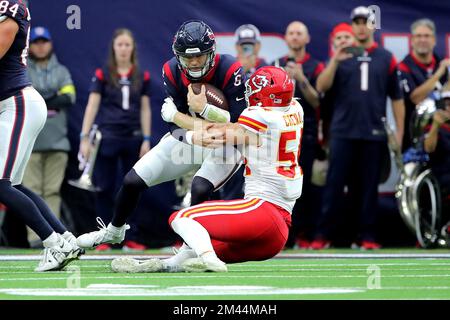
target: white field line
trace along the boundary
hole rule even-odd
[[[324,270],[330,267],[358,267],[365,268],[369,266],[376,264],[374,263],[335,263],[331,262],[325,264],[323,260],[314,264],[269,264],[262,262],[258,264],[248,263],[231,264],[234,271],[236,267],[241,268],[267,268],[274,267],[278,268],[297,267],[295,268],[304,267],[310,267],[319,268]],[[427,263],[426,265],[423,263],[407,262],[395,263],[391,263],[377,262],[376,265],[379,266],[450,266],[450,262],[448,263],[440,262],[432,263]],[[4,266],[0,260],[0,269],[28,269],[33,268],[30,266],[18,265],[10,266],[12,265]],[[100,268],[105,266],[109,267],[109,260],[103,264],[93,264],[81,265],[81,269],[88,268]],[[77,263],[76,261],[71,264]]]
[[[411,254],[413,253],[385,254],[364,253],[350,254],[345,253],[339,254],[340,253],[330,254],[304,254],[301,253],[297,254],[279,254],[272,259],[348,259],[352,258],[369,259],[403,258],[407,259],[411,258],[428,259],[450,259],[450,253],[438,253],[440,254],[431,253]],[[158,255],[149,254],[141,255],[120,254],[112,255],[88,255],[90,254],[81,256],[81,260],[111,260],[115,258],[124,256],[131,257],[138,259],[159,258],[167,258],[171,256],[166,254]],[[19,261],[40,260],[41,256],[39,255],[0,255],[0,261]]]
[[[210,275],[189,275],[184,274],[176,275],[152,275],[148,274],[142,275],[128,275],[117,272],[116,276],[82,276],[82,280],[93,279],[159,279],[157,280],[166,279],[204,279],[208,278],[225,279],[229,279],[233,278],[237,279],[264,278],[272,279],[276,278],[280,279],[285,278],[299,279],[304,278],[323,278],[327,279],[332,278],[367,278],[367,275],[292,275],[234,275],[230,274],[222,275],[218,275],[214,274]],[[18,277],[12,278],[0,278],[0,281],[35,281],[58,280],[67,280],[72,274],[71,272],[67,272],[67,277],[26,277],[22,278]],[[450,274],[440,274],[436,275],[428,274],[414,274],[410,275],[382,275],[383,278],[450,278]]]
[[[366,273],[367,268],[319,268],[321,269],[313,268],[298,268],[300,266],[296,266],[297,268],[277,268],[276,270],[272,269],[265,269],[251,270],[257,272],[305,272],[328,272],[332,271],[337,272],[361,272]],[[449,268],[435,268],[431,270],[426,270],[427,265],[422,268],[380,268],[380,271],[385,272],[393,272],[400,271],[404,272],[415,271],[450,271]],[[0,274],[25,274],[36,273],[33,271],[33,267],[28,267],[29,271],[0,271]],[[92,274],[99,273],[99,270],[83,270],[81,267],[80,272],[81,274],[85,274],[92,273]],[[228,272],[245,272],[250,271],[246,268],[233,268]],[[108,267],[108,270],[101,272],[112,272]],[[74,264],[71,265],[74,266]]]

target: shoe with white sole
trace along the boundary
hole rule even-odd
[[[188,259],[181,264],[182,268],[187,272],[227,272],[227,267],[225,263],[216,257],[211,257],[205,258],[200,257],[196,258],[192,258]]]
[[[77,243],[77,238],[70,232],[65,232],[62,236],[65,240],[71,244],[74,249],[79,249],[80,251],[80,255],[85,254],[85,250],[84,249],[79,247]]]
[[[164,267],[162,261],[158,259],[139,260],[128,257],[122,257],[114,259],[111,263],[111,267],[114,272],[125,273],[145,273],[162,272]]]
[[[100,230],[88,233],[82,235],[77,238],[77,245],[82,248],[93,248],[101,244],[116,244],[121,243],[124,239],[126,230],[130,229],[130,226],[126,224],[120,228],[114,228],[110,222],[107,227],[99,216],[97,220]]]
[[[42,258],[39,264],[35,269],[36,272],[55,271],[63,269],[64,267],[72,261],[78,259],[82,253],[82,249],[78,247],[74,247],[67,241],[62,238],[60,244],[55,246],[44,249]]]

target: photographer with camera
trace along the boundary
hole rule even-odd
[[[268,65],[266,61],[262,58],[258,57],[259,52],[261,48],[260,32],[257,27],[251,24],[245,24],[237,28],[235,32],[236,42],[236,46],[237,58],[242,65],[244,74],[246,80],[259,68]]]
[[[339,205],[346,185],[350,196],[357,200],[351,202],[355,207],[358,218],[357,234],[354,240],[354,247],[365,249],[377,249],[381,247],[377,241],[375,227],[377,210],[378,186],[380,179],[382,158],[386,149],[386,135],[381,119],[386,116],[386,100],[388,96],[392,99],[393,111],[397,127],[396,138],[401,144],[403,134],[404,112],[404,102],[397,71],[397,64],[393,54],[378,45],[374,40],[374,29],[369,18],[373,18],[369,9],[361,6],[354,9],[351,14],[352,27],[356,45],[337,49],[326,70],[318,76],[316,89],[321,92],[326,92],[332,96],[332,114],[330,134],[330,162],[316,237],[311,245],[311,249],[323,249],[329,247],[335,226],[338,220]]]

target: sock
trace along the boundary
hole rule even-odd
[[[117,234],[115,233],[120,233],[123,229],[125,225],[124,225],[117,227],[113,225],[110,223],[107,227],[111,232]]]
[[[125,176],[123,184],[116,196],[116,203],[113,216],[111,223],[114,226],[118,227],[123,226],[126,222],[127,218],[133,213],[137,206],[141,193],[148,188],[144,181],[136,173],[133,168],[129,173]]]
[[[30,227],[39,236],[41,240],[48,238],[54,231],[53,229],[41,213],[39,209],[33,201],[25,194],[19,190],[11,186],[11,181],[2,179],[4,180],[0,180],[0,203],[2,203],[13,213],[18,215],[26,225]]]
[[[20,191],[33,201],[38,208],[42,215],[45,219],[50,225],[55,232],[62,234],[68,230],[66,228],[59,220],[54,214],[42,198],[29,189],[22,185],[18,185],[13,187]]]
[[[178,218],[173,220],[171,224],[174,231],[181,236],[188,246],[193,249],[198,256],[200,256],[207,252],[214,252],[214,251],[209,234],[205,228],[198,222],[190,218]]]
[[[210,197],[212,193],[214,190],[214,186],[211,182],[204,178],[199,176],[194,176],[194,177],[191,184],[191,206],[207,201]]]
[[[60,244],[61,240],[59,235],[55,232],[52,233],[52,234],[45,239],[43,241],[43,246],[47,248],[56,246],[56,245]]]
[[[184,261],[188,259],[197,257],[197,255],[193,249],[192,249],[184,243],[183,244],[180,248],[177,254],[167,259],[162,259],[163,263],[170,267],[173,267],[181,265]]]

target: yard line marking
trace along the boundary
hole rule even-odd
[[[300,295],[311,294],[335,294],[364,292],[367,289],[327,288],[283,288],[259,286],[186,286],[178,286],[163,288],[157,286],[157,288],[147,288],[140,286],[130,286],[128,285],[121,287],[117,284],[115,287],[99,285],[95,287],[79,288],[28,289],[19,288],[5,289],[0,289],[0,293],[5,293],[11,295],[51,296],[63,296],[67,297],[74,296],[105,296],[109,297],[114,296],[201,296],[246,295],[289,295],[296,294]]]

